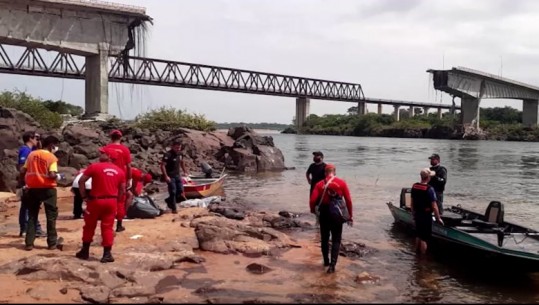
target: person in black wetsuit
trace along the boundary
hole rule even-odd
[[[325,179],[325,169],[326,165],[323,161],[324,157],[323,153],[319,151],[316,151],[312,153],[313,155],[313,163],[309,166],[307,170],[306,175],[307,180],[310,185],[310,194],[312,194],[314,188],[317,183]]]
[[[411,195],[411,209],[414,220],[417,237],[416,238],[416,252],[423,254],[425,254],[427,249],[427,244],[430,239],[432,232],[432,213],[434,212],[437,221],[443,225],[438,208],[436,196],[434,188],[428,184],[433,174],[429,168],[426,168],[420,171],[421,183],[416,183],[412,186]]]

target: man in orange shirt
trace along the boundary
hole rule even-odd
[[[123,133],[119,130],[114,130],[110,133],[111,143],[105,146],[106,149],[111,149],[116,151],[118,155],[117,159],[113,161],[116,166],[123,170],[125,175],[126,181],[126,192],[124,192],[124,197],[119,199],[117,213],[116,217],[117,223],[116,232],[121,232],[125,230],[125,227],[122,226],[122,222],[125,217],[126,213],[126,207],[129,201],[128,202],[127,190],[130,190],[132,186],[131,173],[131,164],[132,160],[130,150],[125,145],[121,144]]]
[[[47,243],[50,250],[54,249],[62,242],[57,238],[56,221],[58,215],[57,200],[57,180],[63,179],[63,175],[57,173],[58,169],[57,164],[58,160],[54,154],[58,147],[59,140],[53,136],[49,136],[43,140],[43,148],[31,152],[21,170],[21,176],[23,176],[27,188],[29,216],[27,231],[25,239],[25,249],[28,251],[33,250],[36,232],[36,223],[41,203],[44,203],[47,225]]]
[[[353,222],[352,202],[348,186],[344,180],[336,176],[336,167],[332,164],[327,163],[325,168],[326,178],[316,184],[310,198],[310,207],[311,213],[316,213],[316,205],[319,205],[320,234],[321,236],[321,248],[324,262],[324,266],[329,266],[327,273],[331,273],[335,272],[335,268],[339,254],[341,242],[343,226],[343,222],[338,222],[333,219],[330,214],[330,196],[337,196],[344,198],[350,218],[348,222],[351,226]],[[332,238],[331,261],[328,256],[329,248],[329,241],[330,233]]]
[[[103,252],[102,263],[115,262],[111,252],[114,239],[114,221],[116,214],[118,200],[124,197],[125,185],[125,175],[122,169],[121,169],[113,163],[120,156],[114,149],[99,148],[101,154],[98,163],[91,164],[84,172],[79,181],[79,189],[81,196],[87,203],[87,208],[84,217],[85,224],[83,228],[82,249],[76,253],[76,257],[85,260],[89,258],[89,251],[95,232],[98,220],[101,220],[101,228]],[[92,180],[92,192],[91,196],[87,196],[85,182],[91,178]]]

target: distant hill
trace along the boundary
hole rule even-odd
[[[291,126],[291,125],[287,124],[271,123],[255,123],[235,122],[227,123],[229,122],[225,123],[217,123],[216,126],[217,129],[227,129],[232,127],[245,126],[255,129],[259,129],[274,130],[281,131]]]

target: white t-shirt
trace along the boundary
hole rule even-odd
[[[80,172],[75,178],[72,185],[73,188],[79,188],[79,187],[78,183],[83,174],[83,172]],[[85,187],[87,190],[91,190],[92,185],[91,182],[92,182],[92,178],[89,178],[85,183]]]

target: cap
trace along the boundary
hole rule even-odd
[[[432,153],[432,155],[427,158],[429,159],[436,159],[440,160],[440,156],[439,155],[434,153],[433,155]]]
[[[117,135],[121,137],[123,136],[122,132],[119,130],[113,130],[110,134],[110,136]]]
[[[111,160],[115,160],[119,158],[118,152],[112,149],[107,148],[103,147],[101,147],[100,149],[99,147],[99,152],[102,153],[106,154]]]
[[[324,157],[323,153],[320,151],[314,151],[312,154],[315,156],[319,156]]]
[[[423,179],[424,178],[431,176],[435,176],[436,173],[433,170],[432,172],[429,168],[425,168],[421,170],[420,175]]]
[[[331,163],[326,163],[325,170],[334,169],[336,169],[335,165]]]
[[[147,173],[147,174],[143,176],[143,183],[146,184],[151,183],[153,180],[153,178],[151,174]]]

